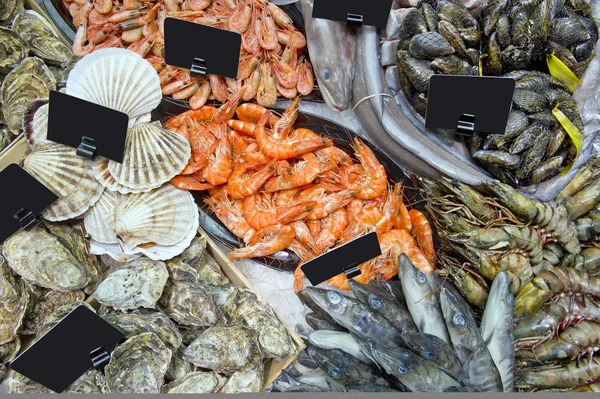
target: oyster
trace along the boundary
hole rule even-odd
[[[42,59],[50,65],[65,67],[74,62],[76,59],[70,47],[63,43],[60,39],[53,37],[37,37],[29,43],[32,53]]]
[[[10,370],[7,375],[5,383],[8,388],[8,392],[11,394],[50,394],[54,393],[54,392],[40,384],[17,372]]]
[[[24,169],[58,195],[59,199],[42,214],[44,218],[51,221],[60,221],[78,217],[87,211],[90,207],[96,203],[104,191],[104,187],[95,179],[91,169],[91,161],[77,155],[75,149],[57,143],[49,143],[37,146],[24,160]]]
[[[21,347],[20,338],[17,336],[11,341],[4,344],[0,345],[0,381],[3,381],[7,369],[6,365],[16,357]]]
[[[153,308],[160,297],[167,281],[169,274],[164,263],[160,261],[155,261],[148,259],[139,259],[125,264],[119,269],[108,276],[98,287],[95,294],[97,300],[102,304],[120,310],[136,309],[140,307]]]
[[[97,271],[80,262],[63,246],[59,240],[39,227],[37,227],[29,231],[21,230],[4,242],[3,253],[11,269],[25,279],[41,287],[62,291],[78,290],[85,287],[97,278]]]
[[[37,339],[41,337],[64,319],[68,315],[75,309],[79,307],[79,306],[83,306],[96,313],[95,309],[85,302],[74,302],[67,305],[61,307],[48,317],[46,318],[45,323],[37,335]]]
[[[2,0],[0,3],[0,21],[8,21],[12,19],[15,14],[21,11],[24,7],[23,0]]]
[[[257,297],[255,293],[247,289],[240,289],[238,296],[225,306],[225,311],[230,318],[232,322],[241,322],[248,327],[257,331],[260,346],[266,357],[275,358],[279,358],[295,354],[296,348],[284,325],[277,316],[269,305]]]
[[[264,374],[264,367],[261,361],[254,369],[243,371],[239,371],[234,373],[220,391],[220,393],[232,394],[245,393],[253,393],[260,392],[263,386]]]
[[[34,10],[25,9],[17,14],[13,20],[12,25],[12,30],[21,36],[25,41],[30,42],[37,37],[53,37],[58,38],[54,27],[48,22],[46,18],[42,16]]]
[[[220,286],[208,285],[208,290],[212,296],[215,303],[219,309],[223,309],[229,303],[235,300],[239,292],[237,288],[232,286]]]
[[[148,193],[126,195],[115,209],[115,228],[117,234],[127,247],[131,248],[146,243],[152,243],[169,246],[180,244],[185,240],[186,248],[195,235],[199,224],[199,216],[197,207],[192,196],[188,191],[180,190],[169,183]]]
[[[183,358],[199,367],[222,373],[231,373],[241,370],[247,370],[256,366],[256,365],[262,357],[259,348],[255,331],[251,330],[240,325],[232,326],[214,326],[209,328],[193,341],[183,352]]]
[[[85,229],[92,239],[101,243],[108,244],[118,244],[117,236],[114,230],[115,226],[115,216],[114,211],[121,198],[120,194],[111,190],[105,189],[103,194],[95,205],[91,207],[85,216],[84,221]]]
[[[216,260],[210,253],[206,252],[196,267],[196,270],[198,274],[198,278],[202,281],[208,284],[218,286],[222,286],[230,283],[228,279],[224,274],[219,264]]]
[[[213,325],[222,320],[221,314],[203,283],[199,281],[197,273],[192,267],[180,261],[170,261],[168,264],[169,278],[162,295],[157,305],[172,319],[178,323],[186,326],[197,327],[207,327]]]
[[[7,74],[24,59],[26,58],[29,52],[29,47],[25,41],[16,33],[10,29],[6,28],[0,27],[0,74]]]
[[[136,393],[140,394],[151,393],[160,393],[166,372],[171,359],[172,353],[154,333],[148,332],[130,338],[114,350],[109,364],[105,367],[106,378],[110,393]]]
[[[69,291],[63,292],[59,291],[47,290],[45,294],[34,303],[33,306],[25,318],[22,329],[19,333],[26,335],[37,334],[41,329],[45,323],[47,318],[53,314],[57,310],[63,306],[76,302],[84,301],[85,297],[84,293],[81,291]]]
[[[23,127],[26,138],[31,149],[37,143],[41,144],[50,142],[47,139],[48,115],[48,111],[49,107],[48,103],[48,99],[38,99],[29,104],[24,113],[23,122]]]
[[[182,341],[182,337],[176,325],[165,315],[159,312],[145,312],[136,311],[129,313],[110,313],[103,316],[103,319],[124,333],[128,338],[146,332],[151,332],[157,335],[169,349],[175,350],[180,347]]]
[[[164,389],[164,393],[171,393],[169,394],[182,393],[191,394],[214,393],[218,392],[225,383],[225,379],[217,373],[213,372],[193,372],[166,385]]]
[[[129,129],[125,146],[125,155],[122,163],[109,161],[108,166],[109,171],[116,181],[120,184],[135,190],[159,187],[180,173],[186,166],[191,155],[191,150],[189,142],[185,137],[162,128],[159,121],[150,123],[139,123]]]
[[[206,250],[207,242],[207,238],[203,235],[199,235],[193,239],[188,248],[186,248],[178,258],[183,262],[189,265],[194,268],[197,268],[198,264],[203,258]]]
[[[105,376],[99,371],[94,369],[90,369],[85,373],[70,386],[64,393],[71,394],[104,394],[108,393],[108,388]]]
[[[7,125],[1,124],[0,125],[0,151],[2,151],[7,147],[8,147],[13,140],[14,136],[12,132],[8,127]]]
[[[167,371],[166,378],[167,380],[174,381],[179,379],[194,371],[196,368],[193,364],[183,359],[183,348],[179,348],[172,356],[171,362]]]

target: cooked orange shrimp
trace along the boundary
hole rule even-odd
[[[245,56],[241,56],[237,76],[237,80],[243,80],[247,79],[256,71],[260,64],[261,60],[260,53],[255,54],[249,54]]]
[[[165,127],[177,127],[185,123],[188,118],[196,122],[210,122],[213,118],[217,108],[210,106],[204,106],[199,109],[190,110],[171,118],[165,123]]]
[[[348,216],[346,210],[341,207],[325,218],[321,220],[322,229],[316,240],[316,249],[319,254],[323,253],[328,249],[334,246],[337,240],[345,230],[348,224]]]
[[[305,262],[300,262],[294,272],[294,290],[297,295],[303,288],[303,281],[305,277],[301,267]],[[290,249],[301,259],[308,255],[302,246],[297,240],[290,245]]]
[[[338,245],[343,244],[365,234],[375,230],[377,223],[384,217],[384,212],[376,206],[363,206],[358,212],[348,225],[344,232],[339,236]]]
[[[275,206],[284,206],[292,204],[294,202],[301,190],[301,188],[297,188],[295,189],[287,190],[276,192],[273,199]]]
[[[318,158],[321,165],[321,174],[325,173],[337,168],[340,165],[352,165],[352,159],[348,154],[338,147],[334,146],[331,146],[315,151],[315,154]]]
[[[180,175],[176,176],[170,180],[170,183],[179,188],[184,190],[193,191],[202,191],[210,189],[216,187],[211,184],[205,183],[198,181],[194,176],[196,175]]]
[[[205,105],[211,92],[211,87],[208,79],[203,82],[198,90],[190,99],[189,104],[192,109],[198,109]]]
[[[280,56],[272,56],[273,62],[273,71],[275,75],[276,82],[284,88],[291,89],[296,89],[298,81],[298,76],[295,69],[284,61]]]
[[[209,157],[217,148],[218,144],[214,136],[203,126],[194,122],[188,130],[187,125],[182,129],[183,131],[187,130],[187,136],[192,148],[192,156],[189,161],[188,164],[181,173],[182,175],[191,174],[199,171],[208,165]]]
[[[85,21],[87,21],[88,17],[94,8],[94,0],[86,0],[82,6],[78,9],[76,13],[73,17],[73,25],[75,26],[79,26]]]
[[[87,19],[84,19],[79,26],[73,42],[73,53],[78,57],[82,57],[92,52],[95,46],[92,41],[89,41],[87,37]]]
[[[260,105],[252,103],[244,103],[239,106],[236,110],[236,115],[239,120],[246,122],[252,123],[256,125],[263,117],[268,110],[264,107]],[[271,114],[266,126],[274,126],[280,118],[273,114]]]
[[[285,29],[281,29],[277,31],[277,39],[281,44],[286,45],[291,45],[298,49],[303,49],[306,45],[306,38],[302,33],[295,30]]]
[[[261,152],[257,143],[250,143],[246,149],[246,152],[243,157],[246,162],[256,164],[265,164],[270,163],[271,159]]]
[[[395,269],[397,274],[397,260],[402,253],[406,254],[413,264],[417,268],[424,273],[431,274],[434,269],[433,265],[429,262],[421,250],[415,244],[415,242],[411,235],[404,230],[400,229],[393,229],[384,234],[380,239],[382,253],[381,257],[389,259],[389,261],[375,267],[375,271],[380,274],[386,274],[390,272],[390,268]]]
[[[379,197],[385,192],[387,185],[387,176],[384,168],[379,162],[374,154],[368,146],[363,143],[360,139],[354,137],[354,143],[356,154],[364,170],[358,185],[357,197],[361,199],[371,199]]]
[[[310,202],[287,206],[279,207],[274,206],[263,194],[258,194],[248,197],[244,201],[244,215],[249,224],[258,231],[267,226],[279,224],[287,224],[299,219],[303,218],[312,211],[314,203]]]
[[[246,122],[239,120],[234,119],[230,119],[225,123],[231,128],[238,132],[242,133],[246,135],[254,138],[255,134],[256,124],[250,122]]]
[[[312,235],[306,222],[300,220],[296,220],[288,225],[293,228],[295,233],[295,239],[301,244],[302,244],[307,254],[311,254],[309,258],[305,258],[305,260],[311,259],[317,255],[316,248],[316,244],[314,239]]]
[[[291,45],[286,45],[281,55],[281,59],[287,64],[294,69],[298,74],[298,50],[294,47]]]
[[[133,10],[142,9],[148,6],[148,3],[144,1],[136,0],[123,0],[123,7],[128,10]]]
[[[213,117],[212,122],[219,124],[224,123],[228,120],[234,115],[237,108],[241,99],[243,93],[243,89],[240,89],[236,94],[231,96],[225,103],[218,108]]]
[[[291,189],[307,185],[314,181],[318,176],[320,172],[320,164],[316,156],[312,152],[301,156],[302,161],[297,162],[292,168],[291,173],[282,175],[279,176],[266,182],[263,188],[263,191],[268,192],[272,192]]]
[[[212,0],[191,0],[190,3],[190,9],[193,10],[199,11],[203,10],[207,8],[211,5]]]
[[[98,44],[104,41],[110,33],[114,31],[114,27],[109,24],[101,24],[99,25],[92,25],[87,28],[87,38],[91,44]]]
[[[242,239],[247,243],[256,232],[247,222],[241,211],[236,208],[232,202],[228,199],[226,195],[219,195],[218,197],[213,195],[213,196],[204,200],[205,203],[210,206],[211,209],[217,217],[233,234]]]
[[[341,191],[341,192],[330,194],[324,194],[317,199],[312,212],[306,216],[307,218],[312,220],[325,218],[336,210],[346,205],[355,198],[356,194],[354,191]]]
[[[191,84],[192,80],[189,70],[180,70],[171,82],[170,82],[162,88],[162,95],[171,95],[185,88]]]
[[[229,253],[228,257],[233,260],[237,259],[267,256],[286,248],[291,244],[294,239],[294,232],[291,227],[284,225],[270,225],[256,232],[250,240],[247,247],[234,250]]]
[[[311,64],[304,58],[300,61],[299,61],[296,68],[298,77],[297,89],[300,94],[304,96],[309,94],[313,91],[315,79]]]
[[[218,139],[216,148],[214,152],[208,156],[208,165],[202,169],[202,174],[206,181],[214,185],[226,184],[233,171],[233,166],[231,144],[228,136]]]
[[[228,23],[228,30],[236,32],[241,34],[245,32],[249,28],[252,21],[252,11],[253,9],[251,0],[240,0],[237,6],[230,17]]]
[[[128,46],[127,49],[133,51],[137,53],[145,58],[152,48],[154,44],[155,39],[159,37],[160,32],[153,33],[154,34],[137,41]]]
[[[318,236],[320,233],[322,228],[321,221],[316,219],[314,220],[307,220],[306,222],[310,232],[314,239],[318,238]]]
[[[394,229],[402,229],[410,233],[413,227],[413,223],[408,210],[403,201],[400,205],[399,214],[394,224]]]
[[[274,105],[277,101],[278,94],[277,91],[277,86],[275,76],[273,72],[271,62],[264,60],[261,66],[261,78],[258,89],[256,99],[258,103],[263,106],[270,106]]]
[[[261,77],[261,73],[258,67],[250,76],[249,78],[244,81],[244,93],[241,98],[245,101],[249,101],[255,98],[260,84]]]
[[[233,199],[242,199],[256,194],[264,183],[271,177],[275,170],[276,165],[276,161],[274,160],[257,172],[247,173],[248,169],[245,163],[241,163],[232,173],[227,184],[227,190]]]
[[[400,183],[396,183],[392,192],[388,192],[386,200],[382,207],[384,215],[376,224],[376,229],[378,236],[380,236],[394,227],[398,220],[403,198],[402,193],[402,186]]]
[[[228,94],[228,88],[224,78],[219,76],[213,75],[209,75],[209,79],[212,90],[212,93],[219,102],[223,103],[227,101]]]
[[[274,50],[278,44],[277,29],[273,16],[270,11],[265,8],[260,11],[260,14],[256,13],[253,23],[254,33],[257,37],[262,48],[266,50]]]
[[[435,251],[433,241],[432,230],[429,222],[425,216],[418,209],[411,209],[409,213],[411,218],[413,227],[412,232],[415,236],[420,248],[427,259],[432,265],[435,265]]]
[[[274,139],[286,139],[289,135],[293,128],[293,126],[297,119],[298,115],[298,107],[300,102],[300,98],[296,97],[290,104],[280,119],[278,119],[272,127],[270,134]]]

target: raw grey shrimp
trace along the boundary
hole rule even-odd
[[[515,387],[524,389],[533,388],[540,388],[544,389],[557,388],[572,388],[600,378],[600,358],[594,357],[587,362],[584,362],[576,360],[564,365],[536,367],[522,369],[517,372],[515,379]]]

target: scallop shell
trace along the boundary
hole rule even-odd
[[[114,230],[115,226],[115,218],[114,211],[121,198],[121,194],[106,189],[103,194],[95,205],[89,210],[84,219],[84,224],[86,231],[93,240],[107,244],[118,244],[117,236]]]
[[[60,221],[78,217],[87,211],[90,207],[96,203],[104,191],[104,187],[95,179],[91,167],[91,162],[77,155],[75,149],[57,143],[48,143],[37,147],[24,161],[24,169],[59,196],[58,200],[43,213],[44,218],[51,221]]]
[[[197,207],[192,196],[189,192],[179,189],[169,184],[167,184],[148,193],[127,195],[118,205],[115,211],[115,229],[117,234],[123,242],[125,247],[130,249],[145,243],[153,243],[161,245],[172,246],[180,243],[189,236],[188,246],[199,225],[199,216]]]
[[[136,119],[149,113],[159,105],[162,98],[162,93],[158,76],[152,65],[135,52],[123,49],[111,48],[96,51],[84,57],[78,62],[70,73],[67,82],[67,94],[113,109],[127,114],[130,119],[130,126],[132,126]]]
[[[106,244],[98,242],[94,240],[87,240],[86,243],[87,249],[90,254],[97,255],[108,255],[117,262],[124,263],[138,259],[143,255],[134,253],[125,253],[118,244]]]
[[[125,156],[122,164],[114,161],[109,161],[108,166],[110,173],[118,183],[127,187],[138,190],[144,188],[156,188],[167,182],[180,173],[186,166],[191,155],[191,148],[188,140],[181,135],[163,129],[159,122],[154,123],[138,123],[133,128],[129,129],[125,146]]]
[[[153,189],[147,187],[142,189],[136,190],[122,185],[117,182],[109,171],[108,167],[110,160],[102,158],[98,158],[94,163],[92,167],[94,175],[99,182],[107,189],[113,191],[118,192],[121,194],[129,194],[131,193],[136,194],[150,191]]]

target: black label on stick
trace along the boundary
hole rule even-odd
[[[386,27],[393,0],[373,0],[369,1],[361,0],[314,0],[313,17],[327,19],[346,23],[359,26],[366,25],[384,28]]]

